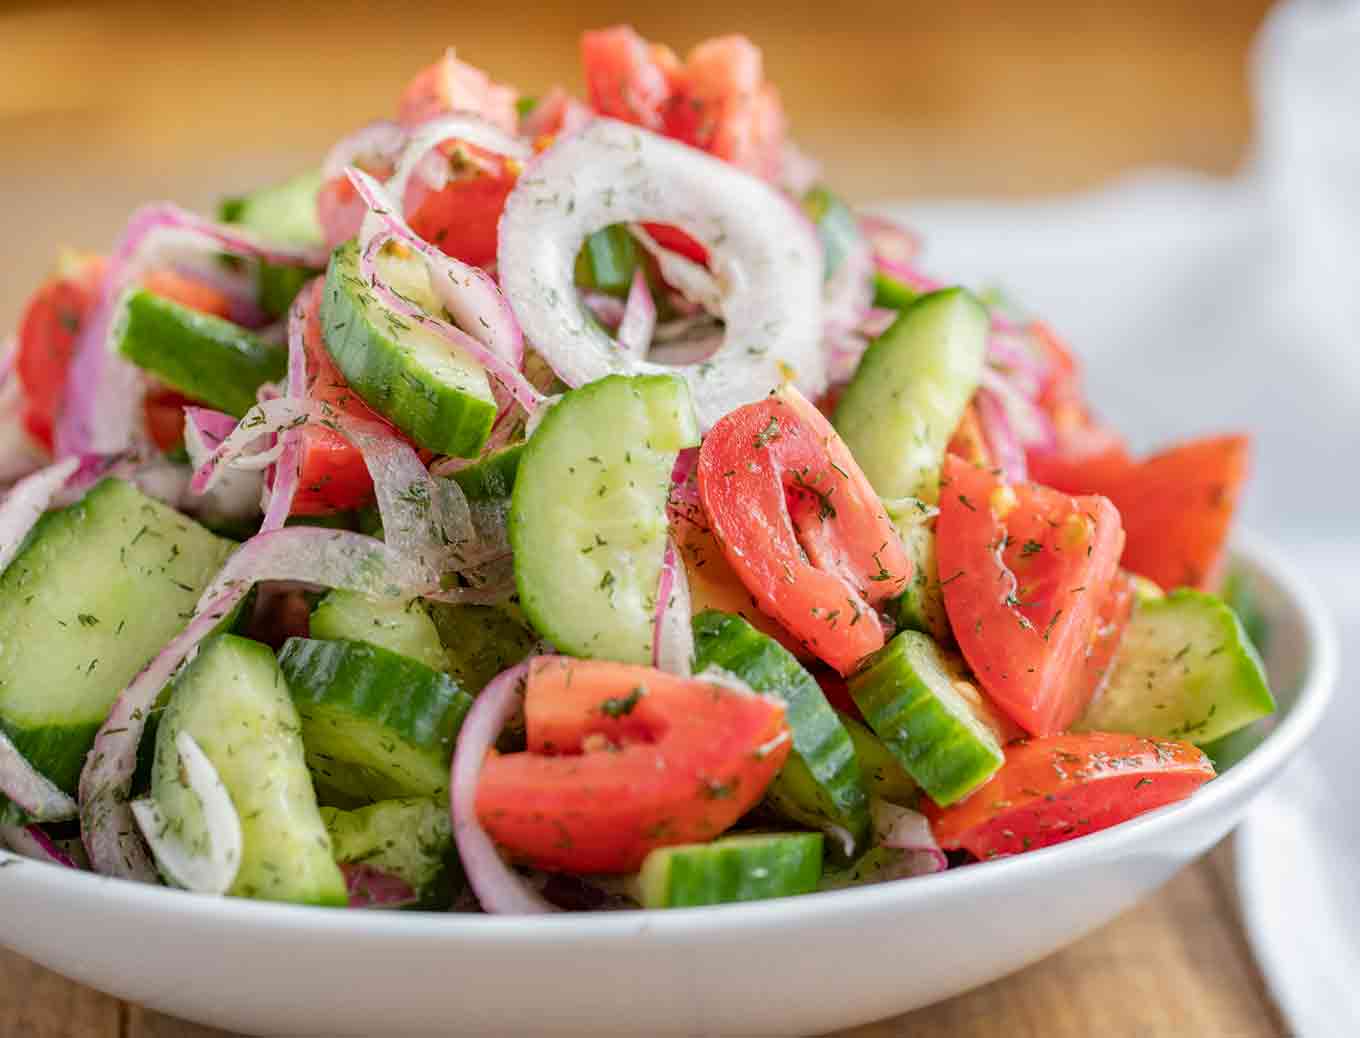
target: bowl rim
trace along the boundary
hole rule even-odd
[[[1324,713],[1338,676],[1339,652],[1335,626],[1317,591],[1269,543],[1256,535],[1240,533],[1233,538],[1233,557],[1258,571],[1279,588],[1300,623],[1305,663],[1296,700],[1266,738],[1233,768],[1188,799],[1080,839],[1015,856],[923,877],[784,899],[683,909],[576,912],[512,917],[465,913],[351,911],[202,895],[46,865],[0,850],[0,866],[24,862],[25,884],[34,896],[97,897],[105,906],[112,895],[123,910],[184,924],[190,921],[214,927],[285,928],[341,940],[478,940],[483,942],[530,943],[568,933],[579,939],[633,937],[644,931],[701,936],[792,925],[823,918],[845,920],[849,914],[887,909],[903,912],[919,901],[969,892],[976,895],[1020,883],[1037,874],[1118,856],[1133,846],[1151,841],[1174,828],[1211,815],[1245,788],[1262,783],[1299,749]]]

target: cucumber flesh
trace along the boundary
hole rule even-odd
[[[684,380],[665,376],[609,376],[569,392],[549,410],[526,445],[516,478],[509,519],[509,532],[521,605],[533,626],[563,653],[643,664],[651,662],[656,592],[668,530],[666,507],[672,469],[679,450],[698,445],[698,427]]]
[[[851,738],[815,680],[781,644],[760,632],[739,616],[708,610],[694,618],[696,671],[715,666],[736,675],[755,690],[783,699],[794,748],[766,793],[771,806],[792,820],[834,834],[833,851],[848,857],[867,844],[870,828],[868,797]]]
[[[627,295],[635,273],[641,261],[640,248],[626,226],[615,224],[595,232],[586,239],[576,261],[575,276],[577,285],[583,289],[597,291],[621,298]]]
[[[880,308],[900,310],[904,309],[920,298],[921,293],[905,283],[881,272],[874,274],[874,296],[873,305]]]
[[[919,802],[920,788],[887,747],[871,730],[852,718],[842,715],[841,720],[854,746],[861,774],[872,797],[904,806],[914,806]]]
[[[62,789],[73,793],[89,747],[115,698],[149,660],[183,628],[200,595],[235,546],[123,481],[108,479],[93,487],[78,503],[40,518],[20,552],[0,576],[0,610],[4,633],[0,640],[0,724],[32,765]]]
[[[232,635],[221,635],[204,644],[197,656],[174,681],[169,702],[158,729],[151,793],[176,836],[190,846],[206,837],[201,807],[195,795],[181,782],[176,736],[182,729],[192,736],[216,769],[240,816],[243,841],[241,862],[230,895],[320,905],[346,905],[345,881],[334,861],[305,761],[297,715],[272,652],[267,646]]]
[[[826,279],[830,280],[843,264],[850,253],[862,245],[863,237],[854,213],[835,195],[824,187],[818,186],[809,191],[803,200],[803,208],[814,224],[825,255]]]
[[[1266,721],[1260,720],[1239,728],[1233,732],[1207,743],[1200,747],[1211,760],[1216,774],[1221,775],[1243,759],[1263,742],[1270,730]]]
[[[223,200],[219,208],[220,222],[245,226],[266,239],[294,245],[322,245],[324,237],[317,213],[317,197],[323,181],[320,170],[304,172],[279,184],[263,188],[246,195]],[[257,266],[257,290],[261,308],[275,318],[284,316],[298,292],[319,270],[261,262]]]
[[[915,875],[911,852],[877,845],[847,867],[824,873],[819,890],[835,890],[890,881]]]
[[[461,687],[475,695],[497,674],[526,658],[538,644],[538,636],[504,607],[430,603],[430,613],[444,648],[445,658],[443,668]]]
[[[476,463],[453,474],[451,478],[460,488],[470,503],[508,500],[512,494],[524,448],[524,443],[518,443],[491,453]]]
[[[849,679],[849,691],[869,725],[900,764],[940,807],[956,802],[986,782],[1005,762],[996,734],[976,712],[970,697],[977,694],[962,678],[962,663],[940,649],[930,637],[915,631],[903,631],[867,660],[864,666]]]
[[[439,635],[423,600],[379,599],[338,588],[329,592],[317,605],[310,616],[310,634],[313,639],[362,641],[378,646],[437,670],[443,669],[446,657]]]
[[[369,643],[291,638],[284,644],[278,659],[300,717],[307,760],[320,786],[362,803],[405,796],[447,797],[453,742],[472,701],[449,677],[410,659]]]
[[[912,578],[895,603],[896,618],[900,626],[927,634],[942,643],[952,642],[952,635],[938,573],[933,508],[916,498],[908,498],[901,501],[885,502],[885,508],[912,563]]]
[[[134,290],[124,299],[112,336],[114,347],[123,358],[152,374],[159,381],[190,398],[239,418],[257,402],[257,388],[268,382],[277,382],[286,375],[287,348],[264,340],[230,321],[194,310],[144,290]]]
[[[641,904],[646,908],[678,908],[768,899],[810,893],[817,889],[822,873],[823,836],[815,833],[782,833],[729,836],[708,843],[665,847],[652,851],[645,859],[638,876]]]
[[[335,250],[328,268],[320,312],[326,348],[349,384],[373,409],[382,414],[420,446],[441,454],[474,457],[488,437],[497,409],[486,371],[470,356],[432,331],[383,307],[359,273],[357,244],[349,242]],[[395,292],[436,316],[444,312],[431,287],[427,271],[421,258],[389,245],[376,258],[379,275]]]
[[[1158,599],[1139,601],[1126,629],[1104,690],[1075,725],[1073,729],[1125,732],[1157,739],[1179,739],[1202,745],[1213,742],[1275,711],[1263,666],[1237,615],[1219,597],[1189,589],[1177,589]]]
[[[837,404],[834,424],[881,498],[917,497],[932,505],[938,499],[938,473],[946,447],[978,385],[981,376],[990,321],[986,309],[965,289],[953,288],[926,295],[901,312],[895,323],[868,347],[853,378]]]
[[[364,864],[402,879],[417,893],[416,907],[437,910],[450,906],[456,886],[461,886],[461,869],[452,838],[451,821],[447,805],[430,798],[402,798],[382,801],[351,811],[321,807],[321,816],[329,835],[335,860],[342,864]]]

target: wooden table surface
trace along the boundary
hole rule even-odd
[[[644,32],[682,48],[707,35],[741,29],[763,44],[800,141],[825,160],[829,180],[855,200],[910,196],[1035,196],[1082,190],[1140,165],[1182,165],[1213,173],[1231,173],[1251,147],[1247,49],[1265,9],[1262,0],[1094,5],[1058,0],[1015,5],[1002,0],[974,0],[948,5],[879,0],[840,6],[767,1],[741,7],[701,0],[645,15],[634,4],[581,0],[571,5],[347,3],[9,3],[0,4],[0,276],[0,333],[8,327],[62,244],[104,249],[136,203],[165,196],[204,209],[219,195],[307,167],[341,132],[388,110],[404,77],[447,44],[533,93],[560,81],[578,85],[574,42],[581,28],[630,19]],[[1268,1038],[1286,1033],[1245,943],[1231,888],[1228,847],[1222,847],[1109,926],[1026,971],[944,1004],[853,1032],[859,1038],[958,1036]],[[199,1038],[212,1032],[123,1004],[0,951],[0,1038]]]

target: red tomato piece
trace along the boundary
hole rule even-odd
[[[996,705],[1031,735],[1050,735],[1067,727],[1088,704],[1091,690],[1085,684],[1085,664],[1125,541],[1118,512],[1108,500],[1098,497],[1072,498],[1039,485],[1006,486],[995,474],[949,454],[944,465],[936,530],[938,566],[947,614],[959,647],[985,692]]]
[[[947,447],[947,452],[961,458],[970,464],[989,468],[992,464],[992,458],[982,430],[976,406],[971,402],[966,409]]]
[[[1085,400],[1081,385],[1081,372],[1076,358],[1058,336],[1044,322],[1034,322],[1029,326],[1030,340],[1037,345],[1048,361],[1048,374],[1044,382],[1039,402],[1053,424],[1056,440],[1054,445],[1029,450],[1027,460],[1031,478],[1036,482],[1065,489],[1064,473],[1074,466],[1079,470],[1092,466],[1118,466],[1128,459],[1127,449],[1122,437],[1093,416]]]
[[[518,115],[516,108],[517,92],[511,87],[495,83],[481,70],[458,59],[451,47],[433,64],[423,69],[408,83],[399,100],[398,119],[405,127],[414,127],[432,118],[454,112],[473,114],[512,134],[517,131]]]
[[[671,95],[670,75],[676,62],[669,52],[652,47],[629,26],[615,26],[606,29],[584,32],[581,43],[582,58],[590,104],[597,113],[659,132],[663,130],[664,112]]]
[[[984,860],[1053,845],[1124,822],[1146,812],[1186,798],[1215,774],[1211,763],[1203,752],[1189,743],[1150,739],[1126,734],[1095,732],[1057,735],[1008,745],[1005,764],[988,782],[959,804],[940,810],[927,802],[925,809],[940,847],[949,850],[963,849]]]
[[[451,179],[440,189],[432,192],[418,177],[413,179],[404,202],[409,224],[415,232],[438,247],[446,254],[473,265],[486,266],[494,261],[497,253],[499,220],[507,198],[516,183],[519,164],[459,140],[445,143],[442,150],[450,161]]]
[[[96,258],[86,262],[76,276],[55,278],[42,285],[28,303],[19,321],[15,370],[24,393],[23,423],[31,436],[50,450],[53,443],[54,423],[63,399],[67,374],[80,330],[87,316],[96,303],[104,261]]]
[[[719,421],[703,441],[697,473],[702,504],[729,564],[764,611],[805,644],[812,653],[845,674],[884,643],[885,631],[875,609],[901,593],[911,576],[911,564],[871,485],[828,420],[793,387],[786,387],[773,396],[737,409]]]
[[[709,258],[708,251],[703,245],[679,228],[665,224],[643,223],[642,226],[658,245],[677,253],[694,262],[707,266]]]
[[[361,452],[340,434],[325,427],[312,424],[301,429],[300,480],[291,511],[295,515],[322,515],[359,508],[372,501],[373,486]],[[367,421],[387,424],[355,394],[334,364],[324,346],[319,315],[322,282],[319,278],[305,291],[313,294],[306,302],[308,309],[303,342],[307,359],[309,397],[330,406],[340,413]]]
[[[1127,571],[1120,569],[1111,582],[1110,589],[1100,607],[1093,635],[1085,656],[1081,696],[1089,703],[1102,688],[1132,614],[1135,602],[1134,586]]]
[[[647,667],[597,660],[544,656],[531,662],[525,689],[526,752],[488,756],[477,788],[477,816],[493,839],[517,858],[539,868],[576,872],[617,873],[635,871],[649,852],[660,846],[711,840],[730,827],[757,802],[788,756],[790,741],[782,703],[773,698],[749,694],[698,678],[686,679]]]
[[[349,240],[357,235],[367,211],[365,204],[347,177],[341,176],[324,182],[317,196],[317,215],[327,246],[332,249]],[[392,174],[389,168],[386,175]]]
[[[154,294],[191,309],[226,319],[230,319],[232,311],[232,301],[225,293],[205,282],[168,269],[150,271],[143,280],[142,287]]]

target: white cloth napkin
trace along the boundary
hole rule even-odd
[[[926,271],[978,287],[995,283],[1066,336],[1085,360],[1088,390],[1098,410],[1143,449],[1212,431],[1249,430],[1255,437],[1255,473],[1244,506],[1244,522],[1276,539],[1318,582],[1342,626],[1343,684],[1303,767],[1290,773],[1261,805],[1259,825],[1244,842],[1254,875],[1298,876],[1289,863],[1302,857],[1316,866],[1308,875],[1344,871],[1346,886],[1310,884],[1306,898],[1287,883],[1254,884],[1253,937],[1292,1027],[1304,1037],[1360,1032],[1333,1029],[1339,1021],[1360,1021],[1360,975],[1336,978],[1360,964],[1360,898],[1354,896],[1354,865],[1360,846],[1360,789],[1353,763],[1355,731],[1360,731],[1360,659],[1343,647],[1360,643],[1360,2],[1292,1],[1274,10],[1257,42],[1254,65],[1258,122],[1257,149],[1239,176],[1224,180],[1169,170],[1143,171],[1086,196],[1028,205],[971,202],[885,205],[881,208],[924,232]],[[1319,782],[1348,791],[1348,798],[1311,796]]]

